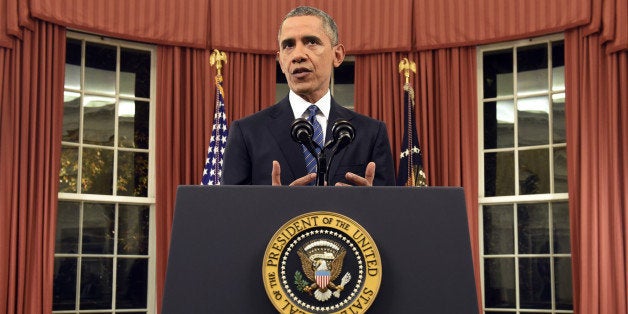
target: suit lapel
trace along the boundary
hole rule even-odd
[[[291,137],[290,125],[294,119],[294,115],[287,96],[277,104],[270,114],[271,120],[268,127],[276,140],[280,150],[287,162],[286,166],[282,165],[282,174],[287,170],[290,176],[281,176],[287,178],[293,177],[291,181],[307,174],[301,145],[296,143]]]

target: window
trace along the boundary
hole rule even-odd
[[[355,56],[347,56],[343,62],[338,68],[334,68],[332,75],[330,87],[331,93],[335,100],[341,105],[352,110],[354,109],[354,90]],[[279,64],[277,61],[276,70],[276,100],[277,102],[284,98],[289,93],[289,88],[285,76],[282,72]]]
[[[481,266],[484,312],[489,313],[573,313],[569,218],[567,186],[564,69],[564,45],[561,35],[480,47],[478,48],[479,81],[479,124],[481,132],[479,143],[480,194]]]
[[[62,146],[55,254],[53,293],[53,313],[145,313],[154,312],[154,194],[154,138],[155,48],[150,46],[70,32],[67,37],[65,73]]]

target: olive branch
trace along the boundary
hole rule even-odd
[[[309,284],[305,279],[304,281],[303,276],[301,272],[300,271],[296,271],[294,277],[294,283],[297,287],[299,291],[303,291],[305,287],[309,286]]]

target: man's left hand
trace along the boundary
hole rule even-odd
[[[345,179],[354,184],[350,184],[339,182],[336,183],[335,186],[372,186],[374,180],[375,174],[375,170],[376,166],[374,162],[369,162],[366,168],[364,178],[358,175],[350,172],[346,172]]]

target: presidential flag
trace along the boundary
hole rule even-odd
[[[419,143],[415,125],[414,106],[414,91],[407,82],[404,86],[404,95],[405,117],[404,135],[402,143],[397,181],[397,186],[427,186],[427,180],[423,169],[422,152]]]
[[[227,120],[225,112],[224,97],[224,91],[222,85],[222,77],[220,74],[216,76],[215,84],[217,89],[216,96],[216,105],[213,123],[212,133],[207,153],[207,157],[203,173],[201,184],[204,185],[219,185],[222,174],[223,156],[226,144],[226,141],[228,133]]]

